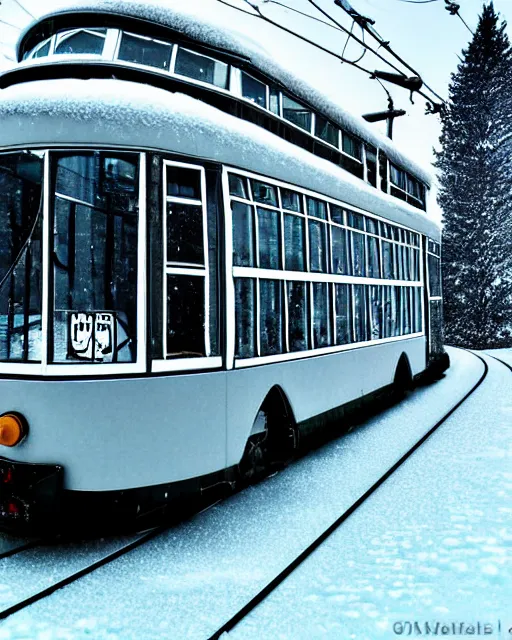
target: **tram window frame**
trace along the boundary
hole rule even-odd
[[[210,304],[210,263],[207,209],[207,188],[205,167],[197,164],[164,159],[162,163],[161,180],[162,205],[161,222],[162,226],[163,260],[162,271],[163,275],[162,288],[162,330],[161,343],[159,347],[160,357],[153,357],[150,370],[158,372],[219,368],[222,364],[222,357],[212,354],[211,337],[211,320],[212,308]],[[204,355],[168,353],[168,297],[167,290],[169,277],[180,276],[191,278],[203,278],[203,299],[202,303],[203,317],[203,324],[202,343],[204,347]],[[202,208],[202,231],[204,264],[181,263],[177,261],[169,261],[167,251],[168,237],[167,212],[169,203],[188,204]],[[171,169],[197,171],[200,176],[200,199],[168,195],[168,176]]]
[[[419,239],[418,232],[403,227],[302,187],[244,170],[224,166],[225,201],[226,211],[231,211],[231,204],[237,202],[280,212],[281,218],[282,263],[279,269],[270,269],[261,265],[238,266],[228,259],[228,291],[240,278],[253,278],[258,308],[255,312],[260,323],[259,293],[260,283],[270,279],[283,284],[285,295],[280,320],[284,337],[281,353],[266,355],[261,353],[260,326],[257,331],[258,349],[254,356],[243,357],[233,348],[233,359],[227,361],[227,368],[237,368],[314,356],[319,353],[333,353],[360,346],[413,336],[418,337],[423,333],[413,331],[416,326],[415,307],[410,307],[423,289],[422,281],[398,280],[398,246],[404,259],[411,260],[415,252],[420,252],[413,242]],[[295,216],[306,224],[306,250],[309,269],[298,271],[287,268],[285,235],[283,222],[286,216]],[[345,241],[348,267],[352,270],[353,235],[358,233],[365,248],[365,258],[360,275],[332,273],[333,248],[336,244],[333,239],[335,229]],[[311,222],[325,226],[328,248],[326,259],[328,271],[313,271],[309,232]],[[314,288],[328,291],[328,344],[318,344],[315,334],[319,310],[315,308]],[[301,316],[301,347],[294,338],[289,296],[300,284],[303,297]],[[382,242],[388,243],[393,271],[386,280],[382,273]],[[342,292],[337,293],[337,287],[344,285],[349,296],[348,309],[341,313],[335,307],[342,299]],[[409,311],[410,334],[402,334],[402,306]],[[265,186],[269,197],[259,197],[256,203],[252,189],[253,184]],[[389,313],[392,298],[395,315],[392,328],[385,316],[386,295]],[[340,330],[340,322],[350,323],[350,336],[337,335]],[[379,272],[374,274],[369,271],[371,246]],[[354,299],[358,295],[364,305],[356,309]],[[240,197],[240,189],[239,184],[247,191],[245,199]],[[233,309],[233,316],[240,317],[241,310]],[[412,302],[402,305],[402,295]],[[413,270],[413,262],[406,264],[407,270]],[[342,316],[350,310],[350,316],[344,320]]]

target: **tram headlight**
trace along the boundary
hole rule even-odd
[[[26,420],[18,413],[9,412],[1,415],[0,418],[0,445],[12,447],[18,444],[26,436],[28,429]]]

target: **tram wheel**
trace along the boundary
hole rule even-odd
[[[396,402],[403,400],[412,389],[413,387],[413,382],[411,369],[409,361],[406,355],[402,354],[399,360],[396,370],[393,383],[393,397]]]
[[[298,446],[298,434],[289,405],[280,389],[274,388],[267,395],[257,414],[241,460],[238,467],[240,479],[245,484],[252,484],[257,482],[287,465],[293,457]]]

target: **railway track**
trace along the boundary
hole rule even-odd
[[[262,588],[226,622],[210,635],[210,639],[220,638],[222,634],[231,630],[247,615],[270,594],[367,500],[401,465],[421,447],[426,441],[476,390],[482,383],[487,375],[488,367],[484,359],[476,354],[472,354],[483,363],[484,371],[478,380],[460,400],[420,438],[383,474],[329,526],[319,535],[279,573]],[[0,611],[0,620],[4,620],[13,614],[22,610],[104,566],[140,547],[166,531],[169,527],[161,527],[129,538],[101,543],[90,549],[90,558],[85,552],[72,569],[49,573],[37,588],[32,592],[28,589],[13,601],[5,604]],[[45,562],[52,549],[47,543],[40,540],[29,540],[0,552],[0,560],[4,566],[2,576],[6,579],[6,563],[11,564],[11,571],[15,572],[17,558],[24,563]],[[512,370],[510,365],[497,358],[490,356],[504,365]],[[73,554],[73,548],[66,555]]]

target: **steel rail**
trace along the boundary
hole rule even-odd
[[[488,366],[485,360],[481,356],[470,351],[470,353],[480,360],[484,366],[484,370],[479,379],[467,393],[431,428],[355,502],[346,510],[300,554],[290,563],[222,626],[210,636],[208,640],[218,640],[224,633],[228,633],[264,600],[282,583],[328,538],[396,471],[401,467],[403,463],[417,451],[425,442],[480,386],[488,374]]]

